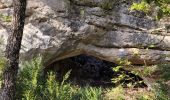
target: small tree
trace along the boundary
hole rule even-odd
[[[16,99],[15,92],[16,81],[18,70],[19,56],[19,52],[21,47],[21,43],[23,34],[23,31],[25,19],[26,1],[27,0],[13,0],[14,13],[13,16],[13,29],[12,33],[9,34],[8,41],[6,48],[6,53],[5,55],[7,59],[7,64],[4,70],[3,78],[3,82],[2,99],[5,100],[14,100]]]

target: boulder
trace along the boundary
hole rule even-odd
[[[98,58],[117,63],[119,58],[125,57],[134,64],[149,64],[164,63],[168,63],[170,59],[169,57],[170,53],[170,36],[168,32],[162,23],[155,20],[145,14],[141,12],[134,11],[130,11],[129,8],[132,4],[130,1],[120,0],[28,0],[28,4],[26,14],[27,16],[24,30],[24,34],[22,42],[21,57],[22,60],[27,60],[37,55],[43,55],[43,62],[44,66],[47,66],[59,60],[60,60],[82,54],[92,55]],[[10,16],[12,16],[12,0],[0,0],[0,10],[1,16],[0,21],[0,36],[4,41],[0,48],[5,49],[6,42],[9,32],[10,34],[11,23]]]

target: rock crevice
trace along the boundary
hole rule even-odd
[[[86,54],[90,55],[116,63],[116,59],[119,58],[119,51],[122,47],[126,51],[125,54],[126,58],[130,60],[134,64],[144,64],[144,59],[148,64],[165,63],[169,63],[170,45],[170,37],[167,30],[162,23],[153,19],[142,12],[136,11],[129,11],[129,7],[131,6],[131,1],[117,0],[110,2],[110,0],[45,0],[28,0],[27,15],[26,22],[22,44],[21,57],[23,59],[29,59],[36,55],[40,54],[43,56],[44,66],[48,65],[56,61],[81,54]],[[8,34],[8,27],[2,27],[2,25],[9,26],[10,28],[11,21],[5,21],[4,18],[9,18],[6,16],[12,16],[12,11],[11,4],[12,0],[0,0],[0,12],[4,17],[0,18],[1,23],[0,28],[0,37],[3,37],[4,43],[1,47],[3,50],[5,47]],[[134,49],[139,53],[138,56],[132,52]],[[148,48],[150,49],[143,49]],[[10,11],[10,13],[7,12]]]

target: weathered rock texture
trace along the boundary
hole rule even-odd
[[[170,48],[170,33],[163,29],[160,31],[151,31],[156,28],[161,28],[165,26],[155,21],[152,18],[145,16],[145,14],[141,12],[133,11],[129,11],[129,9],[131,2],[127,0],[28,0],[27,15],[23,41],[22,42],[22,46],[21,55],[22,59],[28,59],[35,55],[41,54],[44,58],[44,65],[46,66],[56,61],[66,58],[82,54],[92,55],[99,58],[109,61],[117,63],[117,59],[122,57],[126,57],[134,64],[146,64],[165,63],[169,62]],[[9,18],[6,18],[6,16],[11,16],[12,12],[12,0],[0,0],[0,12],[2,16],[1,21],[0,32],[0,36],[5,40],[4,43],[5,44],[7,37],[10,32],[10,25]],[[3,49],[5,45],[2,45]]]

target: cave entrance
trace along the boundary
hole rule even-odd
[[[76,84],[81,86],[85,85],[98,86],[104,86],[104,87],[121,85],[126,86],[129,84],[134,85],[134,87],[146,87],[146,85],[143,81],[143,80],[140,76],[136,75],[129,71],[122,68],[121,67],[118,71],[114,71],[113,68],[116,68],[118,65],[114,63],[103,60],[100,59],[92,56],[86,55],[80,55],[76,56],[68,58],[55,62],[48,67],[47,71],[53,71],[55,72],[57,77],[56,78],[61,82],[63,77],[70,69],[71,71],[69,78],[69,81],[71,81],[71,83]]]

